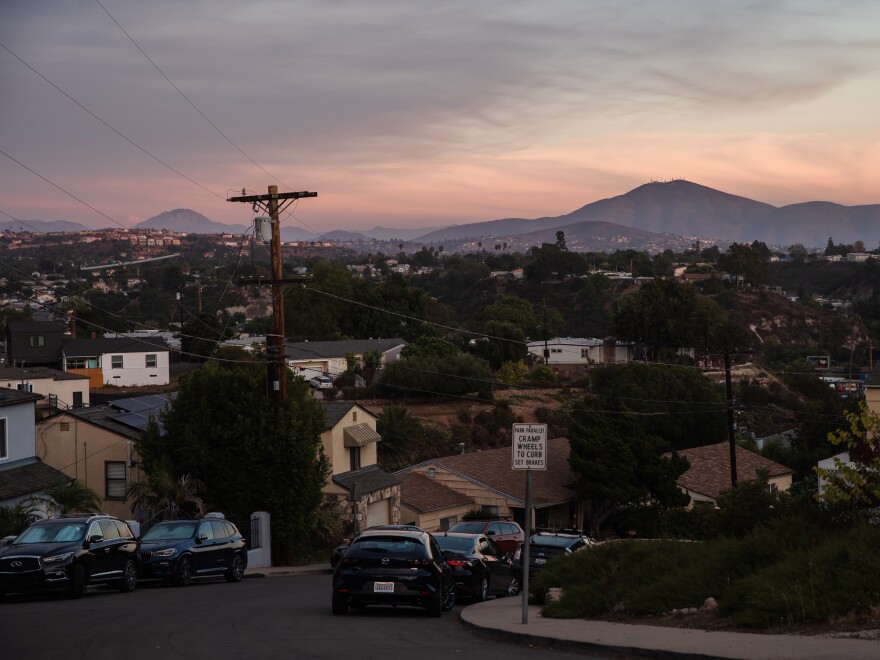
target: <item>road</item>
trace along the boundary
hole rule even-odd
[[[370,608],[341,617],[330,614],[330,576],[249,578],[235,585],[211,579],[182,589],[170,586],[141,585],[130,595],[103,589],[75,601],[56,596],[12,597],[0,605],[0,658],[87,660],[131,660],[163,658],[198,659],[326,658],[447,660],[451,657],[485,660],[585,658],[581,655],[512,645],[481,638],[461,628],[457,617],[461,604],[440,619],[427,618],[422,611],[403,608]]]

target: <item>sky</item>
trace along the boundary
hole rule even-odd
[[[599,199],[619,195],[650,181],[680,178],[778,206],[821,199],[849,205],[880,203],[880,29],[880,1],[716,0],[351,0],[0,0],[0,220],[71,220],[93,227],[133,224],[174,208],[190,208],[220,223],[251,224],[251,206],[225,200],[241,192],[262,193],[275,184],[282,191],[316,191],[318,198],[300,200],[287,221],[311,230],[430,227],[504,218],[563,215]]]

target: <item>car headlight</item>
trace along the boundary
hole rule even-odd
[[[52,563],[65,561],[73,557],[75,553],[72,551],[67,552],[52,556],[43,558],[43,563]]]
[[[174,548],[165,549],[153,552],[153,557],[171,557],[178,551]]]

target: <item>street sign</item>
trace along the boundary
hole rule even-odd
[[[547,440],[547,424],[513,424],[512,433],[512,468],[516,470],[546,470]]]

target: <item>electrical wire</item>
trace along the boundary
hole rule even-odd
[[[0,210],[0,214],[4,215],[8,217],[14,221],[31,229],[35,232],[39,234],[47,233],[34,227],[26,222],[19,219],[4,211]]]

